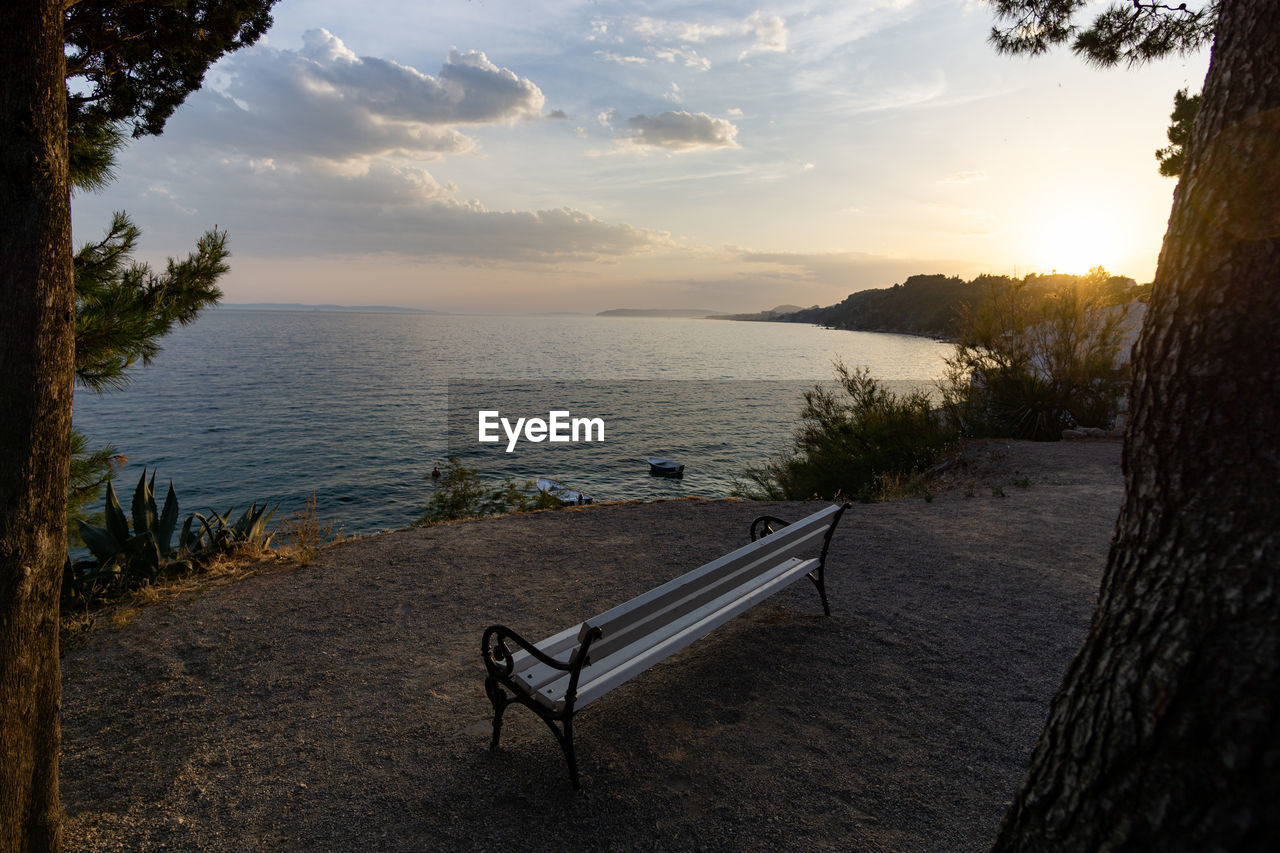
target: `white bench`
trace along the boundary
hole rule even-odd
[[[484,687],[494,707],[492,748],[498,747],[503,713],[507,705],[516,702],[530,708],[548,725],[564,751],[573,787],[579,785],[573,742],[572,716],[600,697],[801,577],[808,577],[818,589],[825,614],[830,615],[824,580],[825,561],[835,526],[848,505],[833,505],[792,524],[769,515],[755,519],[750,528],[751,543],[635,598],[534,644],[502,625],[488,627],[482,637],[482,655],[488,674]]]

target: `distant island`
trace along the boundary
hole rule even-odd
[[[429,309],[423,309],[394,306],[348,306],[328,304],[275,303],[222,303],[218,307],[236,310],[284,310],[295,311],[340,312],[395,313],[434,314],[439,312]]]
[[[696,317],[721,316],[723,312],[704,309],[669,309],[651,308],[647,309],[629,308],[619,308],[599,312],[596,316],[627,317]]]

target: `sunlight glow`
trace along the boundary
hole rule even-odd
[[[1082,274],[1094,265],[1115,266],[1130,248],[1135,236],[1122,212],[1092,200],[1088,203],[1075,200],[1052,200],[1053,196],[1045,196],[1053,206],[1034,222],[1028,224],[1026,245],[1032,265],[1046,271],[1055,270],[1061,273]]]

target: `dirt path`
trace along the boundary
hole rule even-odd
[[[487,750],[490,715],[477,646],[484,627],[498,620],[535,639],[591,615],[743,543],[749,520],[763,513],[799,517],[815,505],[688,501],[587,508],[396,532],[334,547],[307,568],[273,572],[210,592],[185,605],[144,607],[128,627],[100,629],[65,655],[62,781],[70,849],[87,850],[715,849],[978,850],[988,845],[1041,727],[1049,699],[1086,630],[1120,497],[1119,444],[990,444],[975,449],[936,499],[853,506],[837,531],[828,572],[834,616],[824,619],[813,588],[799,583],[587,709],[576,724],[584,790],[570,790],[559,749],[540,721],[520,707],[509,710],[500,751]]]

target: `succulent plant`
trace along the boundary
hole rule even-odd
[[[108,482],[103,527],[79,521],[80,535],[94,559],[67,561],[64,573],[64,595],[70,600],[77,598],[92,599],[116,590],[133,588],[155,579],[165,571],[190,571],[198,561],[246,546],[266,548],[274,535],[267,532],[266,524],[279,506],[268,510],[267,502],[252,504],[235,522],[231,521],[232,509],[223,516],[211,511],[208,517],[195,513],[187,517],[179,530],[176,548],[173,541],[179,515],[179,504],[171,482],[162,507],[158,507],[155,498],[155,473],[148,479],[145,468],[132,497],[129,516],[125,514],[112,485]]]

